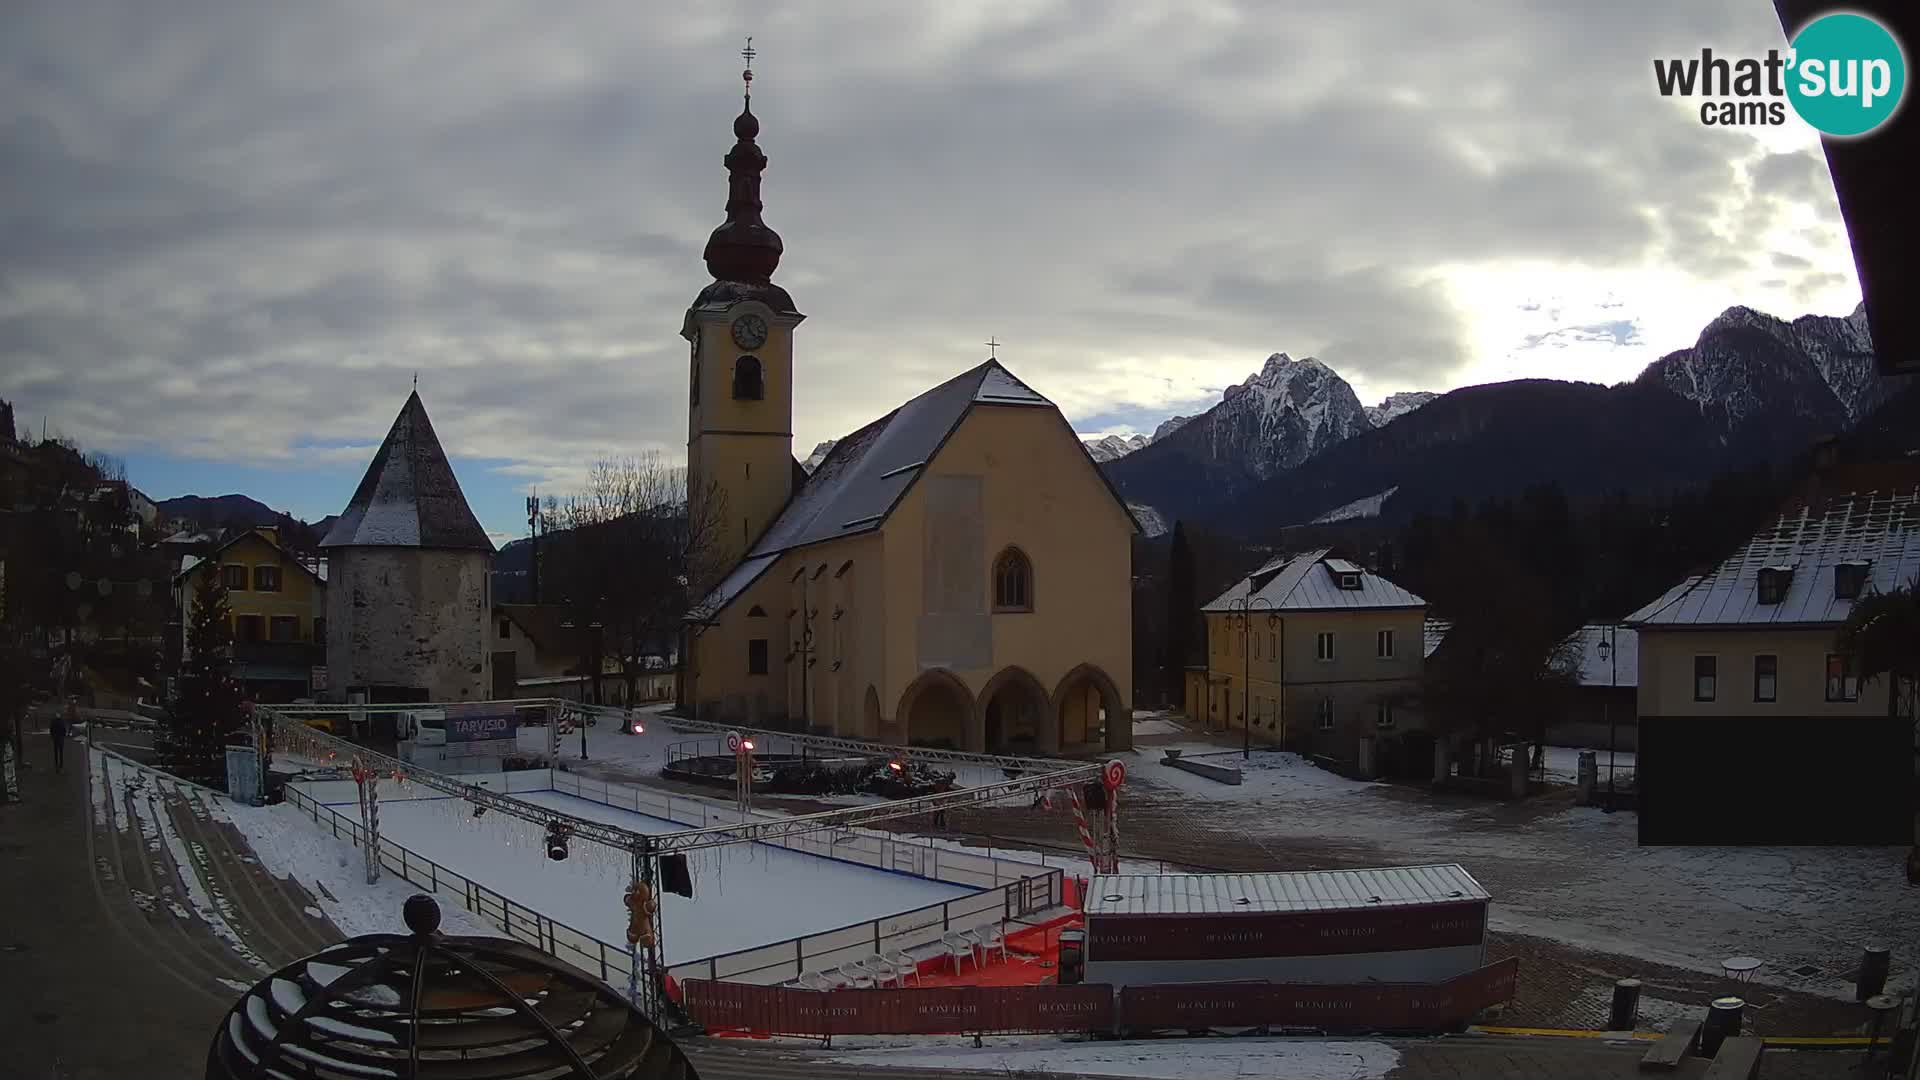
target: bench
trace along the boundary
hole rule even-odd
[[[1759,1074],[1763,1045],[1762,1039],[1752,1036],[1732,1036],[1724,1041],[1703,1076],[1703,1080],[1754,1080]]]
[[[1682,1060],[1691,1052],[1697,1040],[1701,1024],[1696,1022],[1677,1025],[1654,1044],[1641,1059],[1640,1068],[1644,1071],[1670,1071],[1678,1069]]]

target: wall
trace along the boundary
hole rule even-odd
[[[1239,958],[1181,961],[1087,961],[1085,980],[1119,986],[1139,984],[1248,981],[1315,984],[1382,983],[1439,983],[1479,969],[1484,960],[1484,948],[1480,945],[1315,956]]]
[[[920,634],[927,604],[929,506],[927,479],[977,477],[980,485],[978,559],[969,551],[958,563],[980,566],[983,602],[987,597],[992,564],[1004,548],[1016,545],[1032,562],[1032,612],[979,614],[987,632],[985,663],[951,669],[977,696],[1000,670],[1013,665],[1027,670],[1050,696],[1069,672],[1083,663],[1099,667],[1114,682],[1125,705],[1131,705],[1131,523],[1058,413],[1048,408],[975,405],[887,521],[883,598],[893,649],[887,656],[881,699],[882,715],[896,716],[903,692],[925,669],[948,657],[925,655],[930,641],[949,651],[964,651],[950,639]],[[934,553],[945,538],[934,536]]]
[[[717,485],[725,497],[724,517],[718,535],[727,556],[719,565],[732,566],[783,509],[791,493],[792,467],[793,316],[777,317],[766,305],[747,301],[723,313],[699,313],[693,317],[698,346],[690,376],[698,385],[698,399],[689,401],[689,491],[702,498],[709,485]],[[761,361],[763,396],[760,400],[735,400],[732,395],[733,362],[741,355],[753,355]],[[768,340],[750,354],[733,344],[731,323],[746,313],[758,314],[768,325]]]
[[[1282,612],[1279,626],[1269,629],[1263,613],[1255,611],[1254,628],[1245,644],[1232,615],[1207,613],[1209,687],[1194,719],[1239,730],[1250,678],[1256,738],[1285,742],[1315,752],[1349,755],[1361,735],[1377,732],[1375,702],[1381,695],[1415,690],[1424,666],[1424,609],[1380,609],[1359,611]],[[1393,732],[1424,726],[1423,718],[1410,705],[1395,708]],[[1319,729],[1318,710],[1321,699],[1334,700],[1335,726],[1331,732]],[[1377,656],[1377,631],[1394,631],[1394,657],[1385,660]],[[1334,633],[1334,660],[1318,659],[1317,634]]]
[[[1637,708],[1640,716],[1679,716],[1886,717],[1890,690],[1885,679],[1861,684],[1858,702],[1827,702],[1826,697],[1826,657],[1832,650],[1834,628],[1681,631],[1642,627]],[[1777,700],[1771,703],[1754,701],[1754,657],[1760,653],[1778,656]],[[1718,656],[1717,692],[1714,702],[1693,701],[1694,657],[1705,654]]]
[[[376,685],[422,688],[432,702],[486,699],[491,689],[491,652],[497,630],[492,621],[488,554],[470,551],[440,551],[411,548],[357,547],[333,549],[330,555],[328,618],[329,698],[343,701],[349,688]]]

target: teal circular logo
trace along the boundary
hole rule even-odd
[[[1826,135],[1845,137],[1863,135],[1879,127],[1898,110],[1905,88],[1905,59],[1900,45],[1887,29],[1871,18],[1851,12],[1823,16],[1807,24],[1793,39],[1787,93],[1794,110],[1805,122]]]

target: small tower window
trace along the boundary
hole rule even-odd
[[[1033,607],[1033,588],[1031,564],[1025,555],[1016,548],[1007,548],[994,563],[994,606],[996,611],[1031,611]]]
[[[754,356],[742,355],[735,362],[733,381],[733,397],[737,400],[762,400],[764,396],[764,382],[761,362]]]

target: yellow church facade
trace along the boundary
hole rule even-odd
[[[809,476],[792,457],[794,341],[803,317],[771,277],[781,254],[780,239],[760,220],[758,122],[748,108],[736,121],[727,217],[706,246],[711,283],[688,310],[682,331],[690,346],[688,480],[692,514],[712,550],[687,625],[681,706],[696,718],[974,751],[1063,754],[1131,746],[1131,546],[1138,526],[1055,405],[991,359],[957,375],[841,440]]]

